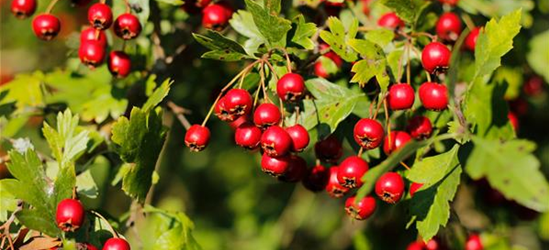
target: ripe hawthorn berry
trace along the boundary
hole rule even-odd
[[[211,0],[191,0],[187,1],[184,1],[183,5],[181,6],[183,10],[184,10],[188,13],[192,14],[196,14],[200,12],[204,7],[208,6],[211,2]]]
[[[511,111],[509,111],[507,116],[515,132],[518,132],[519,128],[520,128],[519,123],[519,121],[517,115]]]
[[[326,69],[322,62],[320,59],[315,62],[314,67],[315,75],[322,78],[329,78],[331,75]],[[337,69],[341,68],[343,61],[336,53],[332,51],[328,51],[322,56],[329,59],[333,62],[334,62]],[[329,46],[323,44],[320,46],[321,50],[330,48],[329,47]]]
[[[302,152],[308,145],[310,141],[309,133],[308,132],[306,128],[299,124],[294,125],[286,128],[286,132],[288,133],[292,140],[292,148],[291,148],[293,152]]]
[[[96,29],[103,30],[108,29],[112,24],[113,20],[113,16],[111,8],[106,4],[102,3],[94,3],[88,10],[88,20],[91,25]]]
[[[364,220],[368,218],[375,212],[376,206],[376,200],[371,196],[367,196],[363,198],[359,201],[355,203],[356,197],[352,196],[346,199],[345,205],[345,209],[348,215],[354,219],[359,220]]]
[[[224,107],[230,115],[236,117],[244,115],[249,114],[252,108],[253,102],[252,98],[248,91],[241,89],[231,89],[226,93],[224,101],[223,100]]]
[[[394,30],[403,28],[405,25],[404,21],[397,16],[395,12],[390,12],[381,16],[378,21],[377,24],[382,27]]]
[[[215,105],[214,111],[216,116],[221,120],[223,121],[230,122],[234,121],[236,117],[232,114],[231,114],[227,108],[226,109],[225,102],[226,98],[225,97],[221,97]]]
[[[435,29],[438,36],[442,39],[446,41],[456,41],[461,33],[462,29],[461,19],[453,12],[446,12],[440,16],[436,24]]]
[[[264,151],[264,153],[272,157],[276,157],[285,155],[289,152],[291,148],[292,140],[289,134],[282,128],[279,126],[275,125],[266,129],[263,133],[261,137],[261,146]]]
[[[350,189],[342,186],[339,183],[337,176],[339,170],[339,166],[332,166],[329,170],[329,175],[328,182],[325,188],[325,189],[332,198],[340,198],[344,196]]]
[[[121,238],[111,238],[107,240],[103,246],[102,250],[130,250],[131,248],[128,242],[125,240]]]
[[[61,29],[61,24],[59,19],[55,16],[51,14],[40,14],[35,17],[32,22],[32,27],[35,34],[40,39],[48,41],[51,40],[57,36]]]
[[[423,185],[423,183],[412,183],[410,186],[409,193],[411,198],[412,197],[413,197],[417,190],[419,190]]]
[[[235,120],[228,123],[231,128],[235,130],[241,125],[246,122],[249,122],[250,120],[250,118],[249,117],[245,115],[246,116],[241,116],[236,119]]]
[[[92,69],[100,65],[104,60],[106,52],[105,46],[101,42],[97,40],[88,40],[81,44],[80,45],[78,53],[81,62]]]
[[[448,92],[447,87],[443,84],[439,84],[431,82],[425,82],[420,86],[419,91],[419,96],[420,100],[423,105],[423,107],[429,110],[433,110],[437,111],[446,109],[448,104]]]
[[[466,37],[464,42],[465,48],[471,51],[475,51],[476,43],[482,27],[475,27],[475,28],[470,31],[470,32]]]
[[[109,55],[108,62],[108,68],[112,75],[118,78],[124,78],[128,76],[131,71],[131,60],[130,58],[125,52],[121,51],[111,51]]]
[[[259,145],[261,139],[262,131],[257,127],[253,124],[249,122],[245,122],[238,127],[235,132],[235,141],[238,146],[251,150],[257,148]]]
[[[343,153],[342,143],[336,136],[332,134],[324,139],[317,142],[316,143],[314,148],[315,154],[317,158],[323,161],[330,162],[337,162],[341,157]]]
[[[350,188],[356,188],[362,186],[363,182],[361,179],[364,174],[368,171],[369,167],[367,162],[361,158],[357,156],[350,156],[340,163],[338,170],[337,177],[338,181],[343,187]]]
[[[301,75],[294,73],[287,73],[279,79],[277,83],[277,93],[280,98],[286,102],[293,102],[299,100],[304,95],[305,91],[305,86],[303,77]]]
[[[411,108],[414,103],[415,98],[415,94],[413,89],[410,84],[402,83],[392,85],[389,89],[388,100],[389,107],[393,110],[403,110]]]
[[[425,245],[426,244],[421,241],[411,242],[407,247],[406,250],[424,250],[425,246]]]
[[[307,171],[302,181],[303,186],[309,190],[313,192],[317,192],[321,191],[325,189],[328,183],[328,181],[330,177],[330,170],[325,167],[321,165],[317,165]]]
[[[389,135],[385,136],[383,147],[383,151],[384,151],[386,155],[390,155],[393,152],[401,148],[412,139],[410,135],[408,133],[401,131],[392,131]]]
[[[254,123],[259,127],[263,129],[265,129],[273,125],[276,125],[280,123],[282,116],[280,111],[278,107],[275,105],[271,103],[263,103],[258,106],[257,107],[254,112],[253,119]]]
[[[215,3],[209,5],[202,10],[202,26],[207,29],[221,30],[227,26],[228,22],[232,15],[233,11],[231,7],[226,4]]]
[[[57,226],[62,230],[66,232],[73,232],[80,228],[84,222],[85,216],[85,210],[82,204],[78,200],[74,199],[63,199],[57,206],[56,214],[56,218]]]
[[[191,151],[196,152],[202,151],[202,150],[206,148],[210,139],[210,130],[206,127],[201,125],[195,124],[190,127],[187,131],[185,135],[185,140],[184,140],[186,145]]]
[[[375,187],[375,192],[379,198],[388,203],[393,204],[397,203],[401,198],[404,192],[404,182],[400,174],[393,172],[387,172],[380,177],[376,182]]]
[[[306,162],[303,158],[296,155],[290,155],[290,163],[288,167],[282,176],[281,175],[278,179],[285,182],[297,182],[302,180],[307,173],[307,166]]]
[[[19,19],[23,19],[33,15],[36,9],[37,4],[35,0],[13,0],[11,3],[11,11],[14,15],[15,17]]]
[[[107,46],[107,39],[105,34],[103,31],[94,29],[93,27],[89,27],[81,31],[80,38],[80,43],[82,44],[88,41],[99,41],[103,47]]]
[[[409,120],[408,123],[406,130],[407,130],[411,137],[417,140],[422,140],[430,137],[432,133],[432,124],[430,120],[426,117],[424,116],[416,116]]]
[[[377,148],[382,143],[384,135],[384,130],[381,124],[377,120],[366,118],[362,118],[356,123],[354,127],[353,134],[355,141],[362,147],[367,150]]]
[[[264,153],[262,156],[261,163],[261,167],[262,171],[274,177],[279,177],[286,173],[287,169],[289,168],[292,161],[292,158],[288,155],[277,157],[272,157]]]
[[[134,15],[130,13],[124,13],[117,17],[115,21],[113,26],[115,34],[119,37],[125,40],[129,40],[133,39],[139,35],[142,29],[141,25],[138,18]]]
[[[423,49],[421,58],[422,64],[424,69],[431,74],[445,72],[448,68],[451,55],[451,51],[443,44],[439,42],[432,42],[427,45]]]
[[[484,249],[480,238],[478,234],[471,234],[468,238],[465,244],[465,250],[482,250]]]

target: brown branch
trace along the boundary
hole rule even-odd
[[[175,104],[174,102],[170,101],[169,100],[166,104],[168,107],[177,118],[186,130],[188,130],[191,126],[190,122],[189,122],[185,116],[185,114],[189,114],[192,112],[191,111],[184,108]]]

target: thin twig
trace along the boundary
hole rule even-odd
[[[184,114],[187,114],[191,112],[182,107],[177,105],[173,102],[172,101],[168,101],[166,104],[168,107],[173,113],[177,118],[186,130],[188,130],[191,126],[190,122],[187,119]]]

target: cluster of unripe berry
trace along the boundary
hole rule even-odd
[[[62,231],[67,232],[74,232],[80,228],[84,224],[86,211],[84,207],[80,201],[76,199],[64,199],[58,204],[56,212],[56,221],[57,225]],[[117,236],[115,232],[113,232],[114,236],[106,241],[103,246],[102,250],[131,250],[129,243],[125,240]],[[99,249],[93,245],[89,243],[80,244],[85,248],[82,249],[93,250]]]

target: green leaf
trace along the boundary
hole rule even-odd
[[[136,199],[140,202],[144,202],[144,199],[152,183],[152,175],[161,150],[165,140],[167,129],[162,124],[162,118],[160,110],[158,113],[154,110],[146,112],[140,108],[134,107],[131,112],[129,121],[126,117],[122,117],[113,125],[112,134],[112,140],[117,146],[115,149],[125,163],[130,163],[130,170],[124,174],[122,187],[129,196]]]
[[[251,12],[240,10],[235,13],[229,22],[233,29],[242,35],[249,38],[244,44],[244,48],[248,54],[248,55],[253,56],[257,52],[257,48],[262,44],[267,43],[266,39],[261,33],[255,24]]]
[[[420,7],[418,3],[418,1],[410,0],[382,0],[381,3],[386,6],[393,10],[402,20],[408,23],[412,23],[416,20],[416,16],[419,12],[420,11]]]
[[[278,44],[279,41],[283,41],[286,36],[287,32],[291,29],[291,22],[283,18],[277,16],[278,12],[280,9],[280,1],[273,1],[264,8],[257,3],[251,0],[245,0],[246,5],[248,10],[252,15],[255,24],[260,32],[266,39],[270,45]],[[285,44],[281,44],[282,46]]]
[[[459,145],[456,144],[447,152],[438,155],[425,158],[414,163],[413,167],[407,172],[406,177],[413,182],[420,183],[424,184],[424,187],[428,187],[438,182],[453,168],[459,164],[457,156],[458,156]]]
[[[315,45],[311,38],[315,34],[317,30],[316,24],[312,23],[306,23],[304,16],[300,14],[294,18],[293,23],[294,28],[290,32],[291,42],[301,46],[301,47],[305,49],[310,50],[314,49]]]
[[[219,33],[214,31],[208,30],[205,35],[197,34],[193,33],[194,38],[200,43],[211,50],[202,55],[202,58],[214,59],[218,60],[227,61],[237,61],[245,59],[250,58],[240,44],[225,37]]]
[[[549,83],[549,70],[547,70],[547,65],[549,65],[549,46],[547,46],[547,41],[549,41],[549,30],[546,31],[535,36],[530,40],[529,45],[530,50],[527,55],[528,63],[536,73],[544,77],[546,83]]]
[[[149,97],[146,102],[143,106],[142,108],[144,112],[147,112],[151,110],[160,103],[162,102],[162,101],[168,94],[169,93],[171,84],[173,84],[173,80],[167,79],[149,96]]]
[[[529,141],[516,139],[504,142],[500,140],[489,140],[476,136],[472,138],[474,145],[473,149],[467,160],[465,170],[475,180],[485,177],[489,182],[492,187],[500,191],[506,198],[514,200],[523,205],[534,210],[542,212],[549,210],[549,184],[539,169],[540,163],[532,153],[535,149],[535,144]]]
[[[16,214],[16,218],[18,219],[20,223],[31,229],[41,232],[49,236],[55,237],[60,235],[61,233],[56,224],[55,223],[55,217],[53,217],[53,214],[47,214],[42,211],[37,209],[31,210],[27,209],[23,209]]]
[[[44,105],[43,95],[41,88],[41,83],[43,79],[43,74],[40,72],[34,72],[36,73],[25,75],[27,74],[20,74],[16,75],[15,79],[1,86],[0,87],[0,92],[6,92],[3,97],[0,101],[0,104],[15,104],[16,113],[20,113],[24,111],[25,108],[32,107],[40,107]]]
[[[393,40],[395,35],[394,31],[388,29],[382,28],[381,29],[377,29],[371,30],[365,33],[364,38],[369,41],[376,44],[382,48],[386,46]]]
[[[7,221],[8,217],[8,212],[12,212],[13,211],[17,208],[17,204],[18,202],[16,196],[11,193],[8,188],[8,186],[13,186],[13,184],[3,184],[6,183],[13,182],[17,182],[17,180],[11,179],[3,179],[1,180],[0,181],[0,221]]]
[[[307,105],[306,108],[305,120],[316,120],[318,125],[323,126],[328,126],[331,132],[335,131],[339,123],[349,116],[352,112],[358,99],[364,95],[363,93],[355,91],[333,84],[322,78],[316,78],[305,81],[305,83],[307,88],[316,99]]]
[[[357,54],[347,45],[347,41],[356,37],[358,26],[358,20],[354,19],[352,23],[347,32],[346,32],[343,24],[338,18],[334,17],[329,17],[327,22],[330,30],[330,32],[323,30],[320,32],[320,36],[324,42],[330,45],[330,49],[340,56],[343,59],[348,62],[354,62],[357,58]]]
[[[368,40],[358,39],[352,39],[347,42],[353,49],[359,53],[363,59],[354,64],[351,70],[355,74],[351,80],[351,82],[358,82],[362,88],[371,78],[375,76],[381,88],[382,92],[386,92],[389,84],[389,78],[386,71],[387,61],[384,53],[381,47],[374,43]]]
[[[152,207],[153,206],[145,206],[144,211],[152,215],[153,217],[158,219],[154,220],[153,228],[148,230],[157,234],[159,234],[154,243],[153,249],[174,249],[197,250],[201,249],[192,234],[195,225],[192,222],[185,214],[178,212],[172,212]]]
[[[404,67],[405,62],[404,60],[402,61],[403,65],[399,65],[400,60],[403,55],[404,51],[403,49],[395,49],[387,55],[387,63],[390,69],[391,69],[391,73],[395,80],[395,81],[399,81],[402,77],[404,70],[399,70],[400,67]]]

